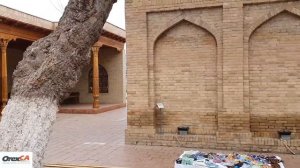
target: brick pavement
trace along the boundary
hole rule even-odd
[[[186,148],[174,147],[146,146],[137,146],[125,145],[124,141],[124,131],[126,127],[126,109],[123,108],[104,113],[88,115],[89,114],[58,114],[58,119],[54,126],[54,130],[51,136],[45,156],[44,163],[47,164],[63,164],[101,166],[113,167],[148,168],[172,168],[175,159],[185,150],[191,150]],[[286,162],[286,168],[298,168],[300,163],[300,155],[295,156],[284,154],[279,154]],[[216,150],[201,150],[207,152],[209,151],[216,152]]]

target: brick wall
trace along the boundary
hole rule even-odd
[[[300,107],[300,69],[299,67],[300,59],[299,55],[300,51],[300,17],[297,16],[288,12],[284,12],[279,14],[265,23],[254,32],[250,38],[249,57],[250,95],[251,121],[251,129],[255,132],[277,132],[278,130],[287,129],[299,133],[300,120],[298,120],[300,115],[299,111]]]
[[[212,35],[201,28],[186,21],[182,21],[158,38],[154,49],[154,61],[155,65],[154,69],[155,93],[155,98],[157,102],[163,102],[166,110],[159,114],[158,121],[157,123],[162,125],[164,132],[177,132],[177,127],[183,125],[191,127],[191,133],[196,134],[202,132],[215,132],[216,124],[216,94],[217,88],[216,57],[216,42]]]
[[[265,151],[284,151],[283,145],[278,140],[277,130],[288,129],[293,132],[293,139],[289,142],[294,150],[299,150],[300,116],[299,106],[300,102],[299,74],[300,52],[299,48],[300,5],[300,1],[266,0],[202,0],[194,1],[190,0],[180,1],[173,0],[162,1],[130,0],[126,1],[128,77],[128,128],[126,132],[126,142],[132,144],[167,145],[177,146],[176,127],[182,125],[190,126],[191,130],[190,135],[181,138],[184,146],[197,147],[206,147],[225,149],[239,149]],[[155,111],[155,105],[158,101],[165,104],[165,109],[161,112]]]

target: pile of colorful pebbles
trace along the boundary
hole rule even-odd
[[[175,167],[176,168],[284,168],[283,162],[280,157],[276,156],[269,156],[249,154],[243,154],[233,153],[229,154],[213,153],[207,153],[196,151],[186,151],[176,160]]]

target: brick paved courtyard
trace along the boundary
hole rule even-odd
[[[106,113],[86,115],[78,114],[58,114],[58,118],[51,136],[45,156],[44,163],[47,164],[67,164],[114,167],[141,168],[169,168],[173,167],[174,160],[185,150],[190,150],[190,149],[175,147],[140,146],[132,146],[124,144],[124,131],[126,127],[126,108],[115,110]],[[295,156],[284,154],[279,154],[285,161],[286,168],[299,168],[300,162],[300,155]],[[207,152],[209,151],[216,152],[215,150],[201,150]]]

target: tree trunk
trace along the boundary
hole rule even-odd
[[[41,161],[48,142],[49,135],[58,110],[58,103],[65,97],[69,90],[75,86],[79,79],[82,68],[90,61],[90,48],[98,39],[112,6],[117,0],[70,0],[60,21],[56,30],[48,36],[33,43],[24,53],[23,60],[18,64],[17,68],[13,74],[13,81],[12,96],[4,110],[2,120],[0,123],[0,151],[29,151],[33,152],[34,167],[38,168],[42,167]]]

